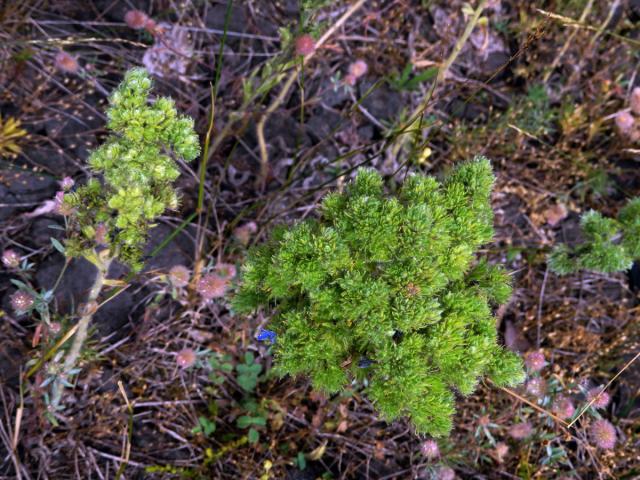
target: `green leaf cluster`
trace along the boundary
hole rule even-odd
[[[389,420],[408,415],[417,431],[439,436],[451,430],[456,392],[470,394],[484,374],[500,385],[518,384],[524,376],[520,358],[497,345],[496,321],[491,310],[508,299],[511,291],[507,275],[501,268],[476,257],[476,250],[493,239],[493,212],[489,203],[494,179],[489,161],[481,156],[454,169],[441,183],[431,176],[411,175],[396,196],[385,196],[382,177],[373,170],[362,169],[343,193],[331,193],[323,199],[319,218],[276,229],[270,241],[251,250],[243,271],[243,282],[232,303],[237,312],[249,312],[260,306],[270,306],[275,312],[271,328],[276,331],[275,362],[278,374],[309,375],[315,387],[328,392],[337,392],[356,380],[361,382],[382,415]]]
[[[178,157],[188,161],[195,159],[200,153],[199,139],[195,132],[193,119],[187,116],[178,115],[173,100],[163,97],[150,102],[148,98],[152,87],[152,80],[144,69],[135,68],[127,72],[123,81],[110,97],[107,111],[109,135],[103,144],[90,154],[89,163],[96,176],[75,192],[65,195],[65,204],[74,211],[76,234],[68,240],[68,250],[71,255],[81,255],[95,246],[95,239],[98,229],[104,229],[104,242],[123,261],[138,271],[142,266],[141,257],[148,230],[155,219],[167,209],[177,209],[179,199],[173,184],[180,172],[174,158]]]
[[[581,243],[571,247],[565,244],[561,244],[555,248],[549,257],[549,265],[552,271],[561,275],[569,274],[581,270],[588,270],[609,273],[627,270],[632,266],[634,260],[640,258],[640,197],[631,200],[620,211],[617,218],[609,218],[596,211],[589,211],[581,217],[581,228],[584,239]]]

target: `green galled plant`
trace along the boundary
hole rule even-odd
[[[589,211],[581,217],[581,228],[583,241],[573,246],[562,244],[556,247],[549,257],[549,265],[552,271],[558,274],[563,275],[582,270],[588,270],[609,273],[623,271],[629,269],[635,260],[640,259],[640,197],[631,200],[620,211],[617,218],[609,218],[596,211]]]
[[[309,375],[315,388],[334,393],[358,380],[386,420],[408,415],[418,432],[439,436],[449,433],[455,408],[455,393],[470,394],[484,374],[498,385],[514,385],[524,380],[521,358],[498,345],[494,308],[508,299],[511,291],[508,276],[502,268],[477,257],[476,250],[493,239],[493,215],[490,199],[494,178],[489,160],[479,157],[456,168],[440,182],[431,176],[410,175],[396,196],[385,196],[382,177],[373,170],[363,169],[343,193],[329,193],[322,202],[318,218],[275,230],[270,241],[251,250],[243,270],[243,281],[233,303],[236,312],[250,312],[261,306],[273,310],[272,332],[262,332],[259,338],[274,338],[275,367],[278,374]]]
[[[80,316],[73,342],[53,383],[52,404],[58,406],[62,389],[76,363],[87,335],[89,323],[97,307],[97,300],[104,285],[110,264],[115,258],[138,272],[143,266],[142,252],[148,233],[155,219],[166,210],[178,208],[179,198],[173,183],[180,173],[174,157],[190,161],[197,157],[200,150],[198,137],[194,130],[194,122],[190,117],[178,115],[173,101],[169,98],[149,99],[152,82],[145,69],[136,68],[127,72],[123,81],[110,97],[107,111],[109,135],[103,144],[90,154],[89,161],[93,175],[87,183],[74,191],[58,194],[59,212],[66,216],[67,234],[63,250],[68,257],[85,257],[99,269],[86,302],[80,309]]]

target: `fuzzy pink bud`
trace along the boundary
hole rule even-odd
[[[77,73],[79,69],[79,64],[76,58],[64,51],[61,51],[56,54],[55,59],[55,64],[58,69],[64,72],[69,73]]]
[[[494,456],[499,463],[503,463],[507,455],[508,455],[509,449],[508,445],[503,442],[498,442],[495,447],[493,452]]]
[[[344,78],[344,82],[346,85],[353,86],[357,83],[357,77],[351,74],[347,74]]]
[[[182,265],[175,265],[170,269],[169,274],[169,280],[173,286],[180,288],[187,286],[189,283],[191,274],[190,270],[186,267]]]
[[[144,29],[147,23],[149,18],[147,14],[139,10],[129,10],[125,15],[124,19],[126,24],[133,29]]]
[[[357,60],[349,65],[349,74],[358,79],[365,75],[368,70],[368,66],[366,62],[362,60]]]
[[[51,323],[49,326],[49,332],[54,335],[56,335],[61,332],[62,326],[60,322],[51,322]]]
[[[527,381],[526,386],[526,392],[535,397],[539,398],[543,397],[546,392],[546,383],[544,379],[538,377],[534,377]]]
[[[617,437],[615,427],[608,421],[604,419],[599,419],[593,423],[590,429],[591,437],[596,446],[602,449],[613,449],[616,443]]]
[[[198,282],[196,287],[197,291],[203,298],[207,300],[224,297],[227,289],[228,283],[227,279],[221,277],[215,274],[206,274]]]
[[[531,423],[527,422],[519,423],[512,425],[509,429],[509,435],[513,438],[517,440],[521,440],[527,438],[532,434],[533,430]]]
[[[621,135],[626,136],[630,135],[632,130],[634,126],[635,120],[632,114],[628,112],[619,112],[615,117],[615,124]]]
[[[454,470],[450,467],[446,466],[443,466],[438,470],[437,475],[437,479],[440,480],[453,480],[456,478],[456,474]]]
[[[436,441],[432,440],[427,440],[421,444],[421,451],[422,455],[428,459],[432,459],[437,458],[440,454],[439,448]]]
[[[570,418],[574,415],[575,411],[575,407],[571,399],[562,395],[557,397],[552,406],[552,410],[558,417],[562,419],[566,419]]]
[[[227,263],[218,263],[215,267],[215,272],[222,277],[226,279],[231,279],[235,277],[237,272],[235,265]]]
[[[525,364],[527,368],[530,372],[538,372],[543,369],[546,365],[544,354],[540,351],[534,351],[528,353],[525,358]]]
[[[2,262],[5,267],[10,268],[15,268],[19,267],[21,259],[20,254],[16,251],[12,249],[7,249],[3,251],[2,258]]]
[[[13,294],[10,298],[10,303],[13,309],[19,314],[24,313],[32,307],[34,303],[34,299],[32,295],[24,291],[20,290]]]
[[[295,42],[295,49],[296,55],[307,56],[315,51],[315,41],[310,35],[306,34],[297,38]]]
[[[67,176],[68,177],[64,177],[60,183],[61,187],[65,192],[71,190],[75,183],[73,179],[72,178]]]
[[[257,232],[257,226],[255,222],[252,221],[245,224],[234,229],[233,234],[240,243],[245,246],[249,244],[252,235]]]
[[[179,351],[176,357],[176,362],[179,367],[184,368],[188,368],[194,365],[196,361],[196,354],[193,349],[186,348],[180,351]]]

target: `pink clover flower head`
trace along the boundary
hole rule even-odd
[[[423,442],[421,446],[421,451],[422,455],[428,459],[432,459],[437,458],[440,454],[439,448],[437,442],[434,440],[430,439]]]
[[[175,265],[170,269],[169,274],[169,280],[173,286],[180,288],[187,286],[189,284],[191,273],[189,269],[183,265]]]
[[[235,264],[225,263],[218,263],[215,267],[215,272],[222,277],[229,280],[235,277],[237,273],[237,270]]]
[[[60,183],[61,188],[66,192],[70,190],[75,184],[75,182],[71,177],[67,176],[65,177],[64,177]]]
[[[311,35],[305,34],[297,38],[295,42],[295,49],[296,55],[307,56],[315,51],[315,41]]]
[[[349,65],[348,73],[358,79],[365,75],[368,71],[368,67],[367,63],[363,60],[359,59]]]
[[[545,380],[539,377],[535,377],[528,380],[526,384],[526,392],[535,397],[540,398],[544,396],[546,392],[546,384]]]
[[[552,410],[559,418],[563,419],[569,419],[574,415],[575,411],[575,407],[571,399],[563,395],[557,397],[552,406]]]
[[[10,296],[10,303],[12,307],[16,313],[21,314],[25,313],[33,306],[34,302],[34,297],[27,292],[21,290],[17,290],[14,294]]]
[[[613,449],[617,440],[617,436],[615,428],[610,422],[604,419],[599,419],[593,423],[590,429],[590,433],[593,440],[597,447],[603,449]]]
[[[525,364],[527,368],[530,372],[538,372],[543,369],[546,365],[546,361],[544,355],[541,351],[534,351],[528,353],[525,358]]]
[[[211,299],[224,297],[228,286],[228,280],[216,274],[207,274],[199,278],[201,279],[197,282],[196,291],[206,300],[211,300]]]
[[[530,422],[523,422],[512,425],[509,429],[509,435],[513,438],[517,440],[521,440],[526,438],[530,436],[533,432],[533,428]]]
[[[55,66],[60,70],[66,73],[77,73],[79,70],[79,64],[75,57],[64,51],[59,51],[55,57]]]
[[[602,409],[607,407],[610,401],[610,395],[601,387],[597,387],[590,389],[587,393],[587,401],[590,402],[593,400],[592,406],[597,409]]]
[[[3,251],[2,258],[2,263],[5,267],[10,268],[15,268],[19,267],[21,261],[21,257],[19,253],[15,250],[11,249],[7,249]]]
[[[125,15],[124,19],[126,24],[131,28],[140,30],[145,28],[149,19],[147,14],[139,10],[129,10]]]
[[[193,349],[186,348],[179,351],[176,357],[176,362],[179,367],[184,368],[188,368],[194,365],[196,361],[196,354]]]

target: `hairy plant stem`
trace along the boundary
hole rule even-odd
[[[53,383],[52,390],[51,404],[55,409],[60,403],[65,381],[69,371],[74,368],[79,357],[83,346],[88,334],[88,329],[92,318],[96,311],[95,305],[104,284],[109,267],[114,257],[107,257],[101,259],[100,263],[96,265],[98,269],[94,282],[90,290],[87,298],[85,311],[80,318],[77,325],[77,330],[72,345],[65,358],[62,371]]]

